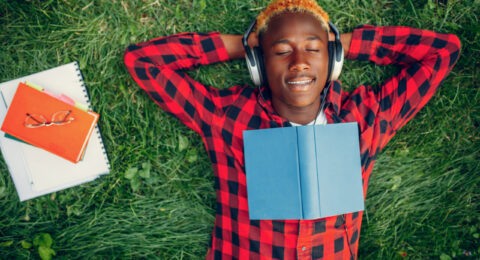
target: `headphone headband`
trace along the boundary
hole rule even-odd
[[[252,31],[256,23],[256,18],[251,24],[247,30],[242,38],[242,43],[245,50],[246,57],[247,59],[247,64],[248,62],[250,66],[252,66],[254,62],[254,59],[250,48],[248,45],[248,38]]]

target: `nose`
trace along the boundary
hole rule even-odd
[[[291,60],[289,68],[290,71],[298,71],[296,72],[304,71],[310,69],[310,66],[308,62],[305,54],[300,51],[295,51],[291,57]]]

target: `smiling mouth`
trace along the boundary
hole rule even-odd
[[[307,79],[291,80],[287,81],[287,84],[289,88],[295,91],[305,91],[309,89],[314,84],[311,84],[315,81],[314,77],[313,79]]]
[[[289,84],[298,85],[310,84],[309,83],[313,82],[313,79],[309,79],[311,80],[294,81],[290,81],[286,82]]]

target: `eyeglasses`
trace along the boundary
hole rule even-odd
[[[70,122],[74,120],[74,118],[73,117],[69,117],[72,112],[71,110],[67,111],[59,111],[53,114],[51,120],[52,121],[47,121],[45,117],[42,115],[38,115],[26,113],[26,117],[25,119],[24,126],[30,128],[35,128],[44,126],[61,125],[69,124]]]

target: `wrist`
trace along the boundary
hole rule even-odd
[[[242,35],[241,35],[220,34],[220,36],[223,42],[230,59],[237,59],[242,58],[246,55],[245,54],[244,48],[242,42]]]
[[[345,33],[340,35],[340,39],[342,46],[344,50],[344,56],[347,57],[350,47],[350,46],[352,39],[352,33]]]

